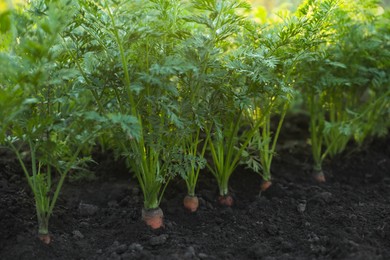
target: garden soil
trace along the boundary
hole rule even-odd
[[[218,194],[215,181],[208,171],[202,172],[197,191],[200,201],[200,207],[197,213],[190,213],[183,210],[182,201],[186,192],[185,182],[177,179],[170,183],[161,205],[165,215],[165,227],[152,232],[141,220],[142,194],[135,178],[128,172],[123,162],[114,160],[110,153],[97,153],[94,158],[99,164],[91,166],[97,179],[66,183],[50,222],[50,228],[53,241],[49,246],[38,241],[35,211],[31,194],[17,161],[9,152],[1,151],[0,159],[0,259],[205,259],[362,259],[390,259],[390,137],[378,138],[367,142],[360,148],[353,144],[349,145],[347,152],[323,163],[327,181],[323,184],[315,184],[311,178],[311,160],[306,121],[293,116],[287,120],[279,143],[278,152],[273,164],[273,185],[259,196],[261,177],[242,166],[233,174],[230,185],[236,204],[231,208],[218,206],[216,198]]]

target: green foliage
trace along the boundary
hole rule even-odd
[[[244,95],[247,99],[248,107],[243,111],[247,120],[252,128],[257,130],[253,137],[247,150],[244,154],[245,156],[244,160],[248,166],[261,175],[267,181],[271,179],[271,166],[279,134],[291,99],[294,94],[292,74],[295,72],[295,65],[299,60],[302,53],[298,48],[300,32],[302,34],[302,20],[292,16],[287,18],[282,23],[264,28],[260,27],[256,27],[247,34],[243,41],[241,46],[231,59],[230,66],[232,70],[238,71],[243,80],[246,91]],[[278,115],[278,122],[275,133],[271,128],[271,119]]]
[[[178,175],[186,181],[189,195],[194,195],[199,174],[206,164],[217,181],[221,195],[227,195],[229,178],[240,163],[245,163],[268,181],[271,177],[271,167],[283,121],[292,100],[297,96],[303,99],[310,118],[310,135],[315,170],[321,170],[323,159],[342,152],[352,140],[360,144],[368,137],[387,134],[390,120],[389,61],[389,11],[379,14],[376,1],[306,0],[297,10],[296,14],[281,13],[278,20],[265,20],[260,25],[247,18],[250,8],[246,1],[224,0],[195,0],[187,1],[171,0],[125,1],[103,0],[93,1],[61,0],[55,1],[35,0],[17,8],[8,8],[0,14],[0,141],[15,152],[34,193],[41,232],[48,233],[48,222],[66,175],[83,167],[90,159],[88,154],[97,139],[102,147],[114,149],[116,156],[125,156],[142,189],[145,209],[158,207],[169,181]],[[31,162],[22,156],[27,148]],[[210,152],[211,160],[206,162],[206,152]]]
[[[312,36],[309,29],[303,40],[318,38],[318,44],[311,47],[312,58],[304,60],[299,64],[301,72],[299,76],[301,85],[311,116],[310,132],[316,171],[321,169],[322,162],[328,155],[332,156],[343,152],[348,142],[354,139],[360,143],[370,134],[374,134],[375,129],[382,129],[386,128],[375,114],[374,109],[382,116],[389,117],[382,103],[388,94],[386,90],[388,86],[388,80],[385,76],[388,72],[388,65],[383,64],[384,59],[388,60],[388,52],[384,47],[386,43],[376,29],[376,25],[382,18],[376,15],[377,5],[376,1],[354,2],[340,2],[336,4],[331,1],[319,1],[319,11],[314,5],[317,1],[309,1],[300,8],[299,12],[306,16],[312,11],[311,17],[315,18],[308,23],[314,25],[318,33]],[[320,17],[322,13],[324,17]]]
[[[144,208],[153,208],[158,207],[163,192],[169,181],[177,172],[172,171],[171,161],[174,161],[177,148],[185,133],[184,129],[185,123],[184,118],[180,117],[179,92],[179,75],[191,70],[175,52],[188,35],[184,21],[179,15],[182,9],[181,1],[143,1],[125,2],[103,1],[87,1],[81,5],[80,15],[73,24],[67,35],[69,55],[82,75],[81,83],[90,89],[99,108],[99,118],[103,121],[108,119],[111,124],[121,126],[117,128],[112,128],[108,134],[112,140],[112,145],[118,153],[127,156],[129,164],[136,175],[144,194]]]
[[[196,24],[199,32],[195,34],[195,39],[188,43],[196,45],[192,48],[198,52],[190,54],[199,60],[199,70],[198,75],[194,75],[188,87],[191,92],[200,98],[191,100],[201,105],[203,111],[198,110],[197,114],[202,116],[205,121],[197,126],[204,128],[207,137],[201,155],[205,152],[205,144],[209,147],[213,161],[209,162],[208,166],[218,183],[221,195],[226,195],[228,191],[228,182],[231,175],[239,163],[241,156],[240,151],[244,150],[253,131],[246,133],[240,133],[239,131],[243,125],[241,112],[246,103],[243,93],[242,85],[239,81],[237,75],[228,65],[227,55],[235,49],[238,42],[238,37],[243,34],[244,29],[250,27],[244,16],[239,15],[239,10],[250,8],[246,3],[238,1],[192,1],[195,15],[189,16],[185,19]],[[195,147],[198,143],[199,137],[197,136],[189,140]]]
[[[17,43],[0,53],[1,58],[1,64],[5,69],[0,72],[0,84],[1,114],[1,139],[16,155],[23,169],[29,185],[33,192],[36,206],[40,234],[48,234],[48,222],[51,215],[66,176],[71,170],[84,163],[89,157],[79,157],[81,150],[87,145],[91,145],[100,127],[93,124],[86,124],[81,112],[89,109],[90,99],[83,89],[76,88],[74,84],[78,75],[76,70],[68,66],[67,61],[64,57],[65,51],[62,47],[60,33],[65,29],[67,22],[74,11],[72,2],[66,1],[58,1],[47,4],[43,1],[34,1],[28,7],[30,12],[13,12],[13,18],[14,36]],[[26,162],[22,155],[27,146],[30,162]],[[67,13],[60,11],[65,9],[69,11]]]

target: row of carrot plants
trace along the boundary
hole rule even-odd
[[[324,159],[343,152],[348,142],[353,141],[360,145],[368,136],[385,135],[390,123],[389,53],[389,12],[380,8],[375,0],[307,0],[293,13],[284,13],[263,23],[255,22],[249,4],[243,1],[225,0],[138,0],[130,1],[94,0],[34,0],[22,5],[10,0],[0,12],[0,143],[14,152],[22,168],[34,196],[41,240],[50,244],[49,221],[66,176],[75,173],[91,161],[91,149],[97,145],[103,150],[112,149],[118,157],[126,158],[129,169],[136,177],[143,192],[144,202],[141,218],[153,229],[163,226],[163,214],[159,206],[168,182],[178,176],[183,178],[189,190],[183,204],[191,213],[197,210],[196,184],[201,170],[207,168],[218,182],[220,204],[231,206],[234,202],[229,193],[229,178],[240,164],[246,164],[263,178],[263,185],[258,189],[265,190],[271,185],[271,167],[283,121],[291,106],[301,100],[301,105],[310,116],[310,143],[312,148],[314,177],[319,181],[326,181],[321,167]]]

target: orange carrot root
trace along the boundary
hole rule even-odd
[[[272,184],[272,182],[270,181],[263,181],[260,188],[262,192],[266,191]]]
[[[43,243],[48,245],[49,244],[51,243],[51,238],[49,234],[39,234],[38,237]]]
[[[186,195],[183,201],[184,206],[188,211],[193,212],[197,211],[199,205],[199,201],[197,197],[197,196]]]
[[[163,211],[159,208],[155,208],[157,209],[142,209],[142,219],[146,224],[147,225],[153,229],[157,229],[162,227],[164,226],[163,221]]]
[[[234,201],[232,196],[230,195],[226,195],[222,196],[222,195],[218,197],[218,201],[221,205],[230,207],[233,206]]]
[[[326,179],[324,174],[323,171],[316,171],[313,173],[313,177],[315,181],[319,183],[323,183],[326,182]]]

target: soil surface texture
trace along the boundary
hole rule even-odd
[[[6,151],[0,150],[0,259],[156,259],[348,259],[353,260],[390,259],[390,136],[369,141],[360,148],[351,143],[344,154],[324,161],[324,170],[327,180],[325,184],[316,184],[311,177],[311,155],[305,123],[298,118],[290,117],[286,123],[278,147],[278,153],[273,162],[273,185],[259,196],[261,177],[250,170],[240,166],[230,180],[231,192],[235,200],[233,207],[222,207],[217,204],[218,193],[216,183],[209,172],[203,171],[198,184],[199,210],[192,214],[183,209],[183,199],[186,194],[186,186],[182,180],[176,179],[169,184],[161,206],[165,216],[165,227],[152,232],[141,220],[142,194],[135,178],[131,176],[123,162],[113,160],[111,153],[97,154],[94,159],[99,163],[91,168],[97,177],[93,181],[66,182],[50,222],[50,229],[53,241],[49,246],[44,244],[37,239],[37,224],[32,196],[24,176],[14,156]]]

